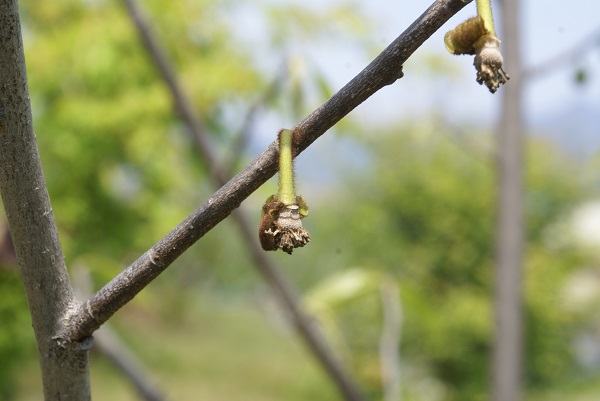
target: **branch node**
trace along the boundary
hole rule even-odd
[[[148,252],[148,257],[151,264],[161,269],[165,266],[163,262],[161,261],[161,257],[156,251],[153,247]]]
[[[403,68],[402,64],[398,69],[391,74],[389,76],[385,82],[384,81],[384,86],[388,86],[393,84],[404,76]]]
[[[61,335],[62,336],[57,336],[53,338],[61,348],[71,351],[82,352],[86,352],[90,350],[93,344],[94,337],[90,335],[90,336],[86,337],[81,340],[77,341],[73,341]]]

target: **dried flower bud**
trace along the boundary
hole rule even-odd
[[[492,21],[487,28],[483,18],[479,15],[467,20],[445,35],[444,40],[447,49],[450,53],[458,55],[464,54],[475,55],[474,64],[477,71],[476,81],[480,84],[485,84],[491,93],[495,93],[501,84],[505,84],[510,78],[502,67],[503,59],[499,49],[500,42],[494,35]]]
[[[263,215],[259,227],[259,238],[262,248],[267,251],[273,251],[280,249],[289,254],[292,254],[294,248],[302,247],[310,241],[310,235],[302,225],[301,219],[308,214],[308,210],[304,201],[300,196],[296,197],[296,204],[286,205],[284,203],[277,201],[277,197],[274,195],[267,199],[263,207]]]
[[[474,62],[477,72],[477,76],[476,81],[480,84],[486,84],[491,93],[495,93],[501,84],[505,84],[510,78],[503,68],[503,58],[499,49],[499,41],[496,37],[486,36],[478,43]]]

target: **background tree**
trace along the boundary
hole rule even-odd
[[[522,181],[523,159],[523,127],[521,106],[522,102],[522,82],[520,50],[519,0],[503,2],[502,14],[504,31],[510,43],[505,48],[505,60],[515,71],[512,75],[512,87],[504,93],[501,120],[498,130],[498,205],[497,224],[495,308],[494,313],[496,326],[493,359],[493,401],[521,400],[523,330],[522,313],[522,274],[524,241],[523,234],[523,185]]]

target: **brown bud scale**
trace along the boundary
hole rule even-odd
[[[289,254],[292,254],[294,248],[302,247],[310,241],[310,236],[306,229],[302,226],[301,219],[305,214],[301,211],[301,207],[297,205],[287,205],[277,201],[270,197],[263,206],[263,213],[259,227],[259,240],[264,251],[273,251],[280,249]]]
[[[475,55],[475,47],[476,43],[480,38],[489,34],[489,32],[485,27],[483,19],[479,15],[465,21],[452,30],[446,33],[444,40],[447,48],[452,54],[459,55],[464,54],[471,55]]]

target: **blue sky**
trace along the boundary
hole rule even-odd
[[[451,55],[444,49],[443,38],[445,33],[477,12],[474,0],[447,23],[414,54],[404,67],[404,78],[381,90],[352,112],[350,117],[362,121],[366,127],[374,127],[369,134],[377,135],[377,127],[413,121],[421,116],[431,116],[433,112],[441,114],[456,127],[477,127],[490,133],[497,127],[502,88],[494,95],[476,83],[472,57]],[[343,35],[348,34],[333,28],[332,37],[326,40],[303,43],[301,38],[285,38],[287,56],[302,59],[308,71],[323,71],[333,90],[337,91],[358,73],[382,50],[399,35],[431,4],[433,0],[256,0],[246,3],[237,3],[237,14],[228,16],[234,25],[240,28],[240,37],[257,56],[258,63],[268,71],[277,71],[284,55],[266,45],[263,3],[325,8],[335,4],[351,4],[359,18],[365,20],[370,49],[366,51],[363,42],[357,43]],[[528,82],[524,89],[524,110],[527,132],[548,136],[548,130],[553,130],[552,136],[562,148],[574,147],[576,157],[600,153],[600,44],[573,60],[567,59],[549,73]],[[595,33],[600,37],[600,0],[521,0],[521,7],[523,60],[525,67],[537,66],[564,53]],[[367,162],[356,143],[342,135],[325,135],[298,158],[296,170],[300,177],[299,190],[314,202],[336,189],[334,183],[338,182],[340,171],[349,167],[360,169]],[[285,120],[274,110],[267,110],[256,119],[250,153],[257,156],[272,141],[280,128],[293,126],[298,120]],[[575,85],[574,76],[577,67],[586,67],[589,79],[585,86]],[[427,60],[440,60],[447,74],[433,74],[426,68]],[[492,0],[497,22],[501,19],[498,3]],[[341,157],[332,156],[333,141],[337,150],[342,146]],[[253,194],[251,204],[263,202],[260,194]],[[318,98],[309,106],[312,110],[321,104]],[[269,185],[275,190],[275,177]],[[314,78],[307,73],[306,81]],[[284,95],[279,103],[286,104]],[[239,119],[238,111],[232,117]]]
[[[600,38],[600,3],[596,0],[561,1],[555,0],[523,0],[521,4],[522,16],[522,54],[525,67],[537,66],[577,45],[594,33]],[[525,88],[525,111],[531,117],[546,113],[555,113],[562,109],[578,105],[585,104],[600,111],[600,42],[597,46],[578,60],[568,60],[553,71],[528,82]],[[449,100],[443,104],[451,111],[455,110],[461,116],[460,110],[478,110],[477,114],[483,116],[483,120],[490,124],[494,122],[498,108],[499,96],[493,96],[483,88],[474,83],[474,72],[471,58],[466,56],[448,58],[447,62],[459,71],[458,85],[448,84],[449,93],[444,94]],[[424,1],[398,1],[377,0],[364,3],[373,17],[382,23],[378,26],[388,43],[399,33],[400,27],[408,26],[428,3]],[[431,38],[415,55],[418,59],[424,53],[433,53],[445,56],[442,39],[445,32],[467,18],[475,14],[475,6],[474,2],[464,9]],[[426,111],[435,105],[434,99],[441,95],[435,88],[429,88],[425,79],[419,79],[414,85],[408,84],[412,93],[434,91],[429,100],[424,98],[421,106]],[[588,70],[589,80],[586,86],[580,87],[573,84],[574,69],[581,66]],[[498,3],[494,2],[494,9],[496,14],[500,19]],[[403,82],[397,85],[399,99]],[[406,78],[410,79],[410,71],[408,67]],[[506,66],[509,72],[511,66]]]
[[[381,90],[351,113],[351,118],[360,120],[376,134],[378,126],[397,124],[436,113],[457,127],[474,125],[489,133],[497,127],[502,88],[494,96],[476,82],[472,56],[451,56],[445,49],[442,39],[445,33],[477,12],[474,0],[447,23],[422,46],[404,66],[405,78]],[[323,8],[336,4],[351,4],[360,18],[367,21],[365,34],[371,48],[365,52],[364,43],[357,43],[342,36],[316,42],[288,44],[289,56],[302,59],[308,71],[323,71],[333,90],[337,91],[369,63],[375,55],[389,44],[430,5],[432,1],[392,0],[262,0],[246,6],[238,17],[243,21],[244,37],[255,51],[263,51],[258,58],[269,68],[276,71],[282,58],[282,54],[272,54],[272,50],[264,47],[264,21],[259,4],[268,3]],[[597,39],[597,45],[575,59],[567,59],[544,75],[527,82],[524,88],[524,114],[528,132],[553,138],[561,147],[570,149],[576,156],[597,154],[600,150],[600,43]],[[600,37],[600,0],[521,0],[522,59],[525,67],[539,66],[581,43],[595,33]],[[297,170],[310,182],[323,184],[311,197],[326,190],[337,175],[329,149],[333,140],[339,148],[341,140],[352,149],[352,141],[345,141],[343,136],[325,135],[298,159]],[[279,115],[267,112],[257,119],[252,153],[260,153],[281,127],[291,126],[299,121],[282,121]],[[577,67],[585,67],[589,76],[586,85],[576,85],[574,78]],[[438,60],[449,73],[433,74],[426,68],[428,60]],[[498,26],[500,21],[499,3],[492,2]],[[355,148],[351,162],[353,166],[361,160]],[[313,109],[319,106],[321,101],[316,99]]]
[[[382,90],[353,112],[352,116],[372,125],[385,125],[437,112],[442,114],[456,124],[475,124],[491,130],[496,125],[502,89],[494,96],[475,82],[475,73],[470,56],[453,56],[446,52],[443,43],[443,34],[477,12],[474,0],[423,45],[405,65],[405,77],[393,85]],[[264,18],[260,5],[265,3],[317,8],[326,8],[332,5],[351,4],[360,19],[367,21],[365,35],[372,48],[366,51],[364,45],[342,36],[312,43],[292,42],[286,47],[292,57],[302,60],[308,70],[322,71],[333,89],[338,90],[368,64],[374,56],[373,47],[380,51],[392,41],[430,5],[432,1],[386,0],[262,0],[243,5],[235,20],[243,22],[243,37],[259,54],[258,59],[269,69],[276,70],[282,57],[264,46]],[[565,60],[550,72],[528,81],[524,89],[524,114],[530,130],[538,132],[550,127],[560,131],[560,117],[572,119],[581,117],[581,122],[573,132],[554,134],[589,141],[600,136],[600,41],[590,42],[590,50],[579,57]],[[521,7],[523,60],[525,67],[538,66],[581,43],[595,33],[600,37],[600,2],[596,0],[521,0]],[[289,125],[297,122],[277,121],[277,116],[264,116],[258,125],[264,144],[281,125]],[[434,75],[426,67],[429,60],[441,60],[447,73]],[[575,70],[580,67],[586,68],[588,79],[585,85],[574,85]],[[501,18],[498,2],[492,2],[497,21]],[[505,68],[510,73],[510,65]]]

